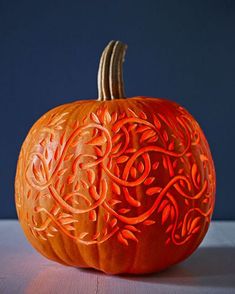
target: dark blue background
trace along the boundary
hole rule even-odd
[[[30,127],[44,112],[58,105],[77,99],[91,99],[97,97],[96,76],[100,54],[106,44],[112,39],[121,40],[129,45],[124,68],[125,87],[127,96],[142,95],[160,97],[167,97],[185,106],[198,120],[208,139],[215,162],[217,174],[217,199],[214,219],[235,219],[234,171],[235,167],[234,153],[235,139],[234,133],[235,83],[235,1],[175,1],[136,1],[110,1],[77,1],[14,1],[8,0],[0,2],[0,124],[1,128],[0,139],[0,218],[15,217],[14,196],[14,180],[16,163],[21,145]]]

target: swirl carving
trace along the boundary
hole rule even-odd
[[[76,121],[70,127],[66,127],[68,112],[53,115],[48,119],[44,128],[40,129],[40,140],[27,157],[22,152],[21,157],[27,158],[25,169],[19,167],[19,172],[23,172],[27,183],[27,191],[23,191],[18,185],[16,201],[19,212],[23,203],[28,201],[34,204],[34,212],[27,212],[27,224],[33,236],[38,239],[46,241],[61,232],[74,241],[87,245],[100,244],[115,236],[122,246],[128,246],[130,242],[138,242],[141,232],[158,223],[163,227],[166,235],[165,244],[183,245],[199,233],[205,222],[209,222],[213,210],[214,202],[213,196],[215,183],[208,153],[204,143],[202,143],[202,133],[200,129],[183,108],[178,107],[176,116],[177,126],[159,113],[153,114],[148,114],[142,111],[136,112],[129,108],[126,112],[110,111],[105,106],[101,106],[81,121]],[[96,223],[100,213],[104,219],[102,229],[94,232],[80,230],[80,219]],[[45,217],[38,218],[39,213]],[[23,192],[26,196],[22,197]]]

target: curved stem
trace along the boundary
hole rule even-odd
[[[103,101],[117,99],[125,97],[124,92],[123,76],[123,72],[122,67],[127,46],[119,41],[111,41],[104,50],[101,57],[99,67],[97,84],[98,82],[98,100]]]

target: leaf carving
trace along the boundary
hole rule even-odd
[[[51,226],[50,229],[54,232],[58,232],[58,229],[53,226]]]
[[[165,245],[168,245],[169,244],[171,239],[169,238],[168,238],[165,243]]]
[[[129,158],[128,156],[122,155],[124,156],[120,156],[116,161],[118,163],[122,163],[126,162]]]
[[[147,115],[142,111],[140,111],[139,116],[140,118],[146,120],[147,119]]]
[[[144,185],[148,185],[152,184],[155,179],[155,177],[151,177],[147,178],[144,182]]]
[[[122,144],[121,142],[119,143],[112,148],[112,153],[114,154],[118,152]]]
[[[112,113],[111,118],[111,123],[115,123],[117,119],[117,112],[116,111]]]
[[[65,230],[71,231],[75,231],[75,228],[71,225],[68,224],[68,225],[63,226],[67,229]]]
[[[100,237],[100,232],[98,232],[94,234],[92,238],[92,240],[94,240],[98,239],[99,235]]]
[[[55,151],[54,155],[54,159],[57,160],[59,156],[59,146],[58,146]]]
[[[52,165],[52,160],[51,158],[48,164],[49,171],[50,169],[51,171]]]
[[[114,169],[114,173],[118,178],[120,175],[120,170],[118,166],[119,165],[115,165]]]
[[[170,214],[171,206],[169,203],[164,209],[162,215],[162,225],[165,223],[168,218]]]
[[[31,195],[31,189],[29,189],[27,194],[27,198],[28,200]]]
[[[46,147],[45,152],[45,159],[48,159],[48,149]]]
[[[130,210],[131,209],[122,208],[121,210],[120,208],[118,212],[121,214],[125,214],[129,212]]]
[[[167,229],[166,232],[167,233],[169,233],[173,228],[173,224],[170,224]]]
[[[120,195],[121,194],[121,190],[119,186],[120,185],[118,185],[114,182],[112,182],[112,191],[117,194]]]
[[[145,220],[143,223],[143,225],[147,225],[147,226],[155,224],[156,222],[152,220]]]
[[[142,161],[141,160],[138,164],[137,168],[140,173],[143,173],[144,169],[144,165]]]
[[[169,138],[168,139],[168,135],[165,129],[163,132],[163,137],[166,142],[167,142]]]
[[[80,233],[79,237],[80,239],[84,239],[84,237],[88,235],[88,232],[84,232]]]
[[[91,121],[92,119],[95,123],[100,124],[100,121],[98,117],[95,113],[92,112],[90,115]]]
[[[117,225],[117,220],[118,219],[114,218],[113,219],[109,221],[109,224],[111,228],[115,227],[116,223]]]
[[[97,215],[95,210],[91,210],[89,213],[89,220],[94,222],[95,221],[97,220]]]
[[[64,175],[67,170],[67,168],[66,168],[59,170],[57,173],[58,176],[60,176]]]
[[[201,175],[199,173],[197,176],[197,183],[199,186],[201,179]]]
[[[62,130],[64,128],[62,126],[58,125],[59,126],[55,126],[54,129],[57,130]]]
[[[163,163],[163,167],[166,169],[168,169],[168,166],[166,156],[164,156],[162,157]]]
[[[124,113],[123,111],[119,116],[119,118],[120,120],[124,118],[126,115],[125,111]]]
[[[172,140],[168,146],[168,150],[170,151],[174,150],[174,148],[175,142],[173,141]]]
[[[70,217],[65,217],[67,218],[62,218],[60,219],[60,223],[63,225],[65,225],[73,223],[78,222],[78,221]]]
[[[146,140],[154,136],[155,135],[156,135],[155,131],[151,130],[147,130],[149,131],[145,131],[142,135],[140,139],[140,143],[141,143]]]
[[[96,187],[97,186],[93,185],[91,187],[90,185],[89,192],[89,193],[94,200],[98,200],[100,197],[100,196],[97,192]]]
[[[129,132],[133,130],[137,127],[137,124],[133,124],[129,125],[127,129],[128,131]]]
[[[157,170],[157,169],[159,166],[159,161],[156,161],[152,166],[153,170]]]
[[[122,244],[126,246],[128,246],[128,242],[123,236],[120,231],[117,236],[118,241]]]
[[[163,200],[158,209],[158,213],[160,213],[165,207],[169,202],[167,201],[169,200]]]
[[[153,194],[160,193],[162,189],[161,187],[152,187],[146,190],[146,194],[149,196],[152,196]]]
[[[124,135],[122,134],[118,134],[114,135],[114,137],[112,139],[113,144],[117,143],[122,136]]]
[[[110,123],[111,121],[111,117],[107,109],[105,109],[104,116],[104,122],[106,125]]]
[[[201,217],[197,217],[193,219],[191,223],[189,231],[192,232],[197,225],[199,224],[200,218]]]
[[[132,166],[130,170],[130,175],[131,173],[132,178],[136,178],[137,176],[137,172],[136,168]]]
[[[197,226],[197,227],[193,229],[192,234],[193,234],[197,233],[200,229],[200,226]]]
[[[90,145],[98,145],[100,146],[104,144],[107,140],[108,139],[104,136],[106,135],[100,135],[102,136],[98,136],[92,139],[85,144]]]
[[[79,191],[80,189],[80,183],[77,181],[74,188],[74,191]]]
[[[117,204],[121,203],[121,201],[116,199],[109,199],[108,202],[110,206],[113,206]]]
[[[136,133],[140,133],[148,130],[150,130],[152,129],[148,126],[147,126],[143,125],[145,126],[140,126],[136,129]]]
[[[71,176],[68,176],[67,180],[67,184],[70,184],[74,182],[75,178],[73,175],[69,175]]]
[[[136,152],[136,148],[130,148],[126,149],[125,153],[132,153]]]
[[[148,143],[152,143],[156,142],[159,138],[159,137],[160,136],[156,135],[147,140]]]
[[[185,199],[185,203],[188,207],[189,203],[188,199]]]
[[[127,109],[133,117],[138,117],[136,113],[131,109],[128,107],[128,109]]]
[[[95,174],[94,170],[90,169],[87,170],[87,175],[89,183],[92,184],[94,183],[95,179]]]
[[[131,231],[136,232],[140,232],[140,230],[138,230],[135,226],[131,225],[126,225],[125,228]]]
[[[95,146],[94,145],[94,149],[97,156],[102,157],[103,156],[103,152],[102,151],[99,147]]]
[[[63,145],[65,136],[65,131],[64,131],[60,138],[60,144]]]
[[[89,186],[86,181],[82,179],[83,180],[80,180],[81,183],[84,189],[88,189],[89,187]]]
[[[194,186],[198,188],[198,185],[196,179],[197,179],[198,167],[196,163],[195,162],[192,166],[191,173],[193,184],[196,185]]]
[[[65,156],[64,161],[68,161],[71,160],[74,155],[75,154],[69,154]]]
[[[161,122],[160,121],[155,114],[153,114],[153,118],[154,124],[158,130],[159,129],[161,128]]]
[[[134,234],[130,231],[126,229],[124,229],[123,231],[122,229],[122,234],[124,238],[134,240],[134,241],[138,242],[138,240]]]

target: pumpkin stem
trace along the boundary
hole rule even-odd
[[[122,67],[127,46],[119,41],[111,41],[104,50],[101,56],[98,73],[98,100],[103,101],[117,99],[121,98],[125,98],[124,91],[123,74]]]

